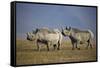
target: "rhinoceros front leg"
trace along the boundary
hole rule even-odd
[[[49,51],[49,48],[50,42],[47,42],[47,51]]]
[[[40,51],[39,44],[39,42],[37,42],[37,50]]]
[[[58,42],[58,46],[57,50],[61,50],[60,49],[61,42]]]
[[[53,45],[55,51],[56,48],[56,44]]]
[[[77,42],[75,43],[76,49],[80,50],[80,48],[78,46],[79,43]]]
[[[72,43],[72,50],[74,50],[74,47],[75,43]]]

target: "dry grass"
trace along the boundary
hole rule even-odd
[[[35,44],[34,46],[34,42],[29,41],[25,40],[17,40],[16,43],[17,41],[16,49],[17,55],[16,59],[17,61],[17,65],[34,64],[41,64],[54,63],[69,62],[73,62],[88,61],[95,61],[96,59],[96,48],[94,45],[93,49],[85,49],[85,45],[82,45],[80,46],[81,50],[76,50],[78,49],[73,50],[71,49],[71,45],[70,41],[63,41],[63,43],[60,48],[60,50],[53,50],[53,46],[50,46],[50,51],[47,51],[47,50],[46,46],[42,45],[40,45],[40,49],[42,50],[38,51],[36,50],[37,48]]]

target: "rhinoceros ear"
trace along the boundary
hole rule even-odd
[[[36,32],[36,30],[32,30],[32,33],[35,34]]]
[[[70,27],[66,26],[66,30],[70,30],[72,28],[69,26]]]
[[[66,26],[66,30],[68,30],[68,26]]]
[[[69,30],[71,30],[71,27],[69,25]]]
[[[30,33],[28,32],[25,34],[29,36]]]
[[[39,30],[37,27],[35,32],[36,34]]]

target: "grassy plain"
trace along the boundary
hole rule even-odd
[[[34,42],[26,40],[17,39],[16,42],[16,53],[17,51],[16,55],[16,59],[17,65],[21,65],[34,64],[41,64],[56,63],[60,63],[69,62],[73,62],[88,61],[96,61],[96,48],[94,44],[94,47],[92,49],[88,48],[89,49],[84,48],[87,46],[82,44],[80,45],[78,46],[80,46],[80,50],[74,49],[76,50],[72,50],[72,46],[70,40],[66,41],[68,40],[65,40],[63,41],[61,46],[60,49],[61,50],[55,50],[54,51],[53,46],[49,46],[50,50],[51,51],[47,51],[46,45],[40,44],[40,51],[37,51],[37,48],[35,44],[34,46]]]

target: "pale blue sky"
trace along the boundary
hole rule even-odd
[[[81,29],[85,30],[83,29],[88,29],[92,30],[92,31],[96,36],[96,8],[94,7],[87,7],[73,6],[69,6],[53,5],[47,5],[39,4],[23,3],[17,3],[16,6],[16,22],[17,28],[16,26],[17,30],[17,37],[24,38],[25,38],[25,35],[26,33],[36,29],[37,28],[47,27],[51,29],[57,28],[61,29],[61,27],[71,26],[72,27]]]

